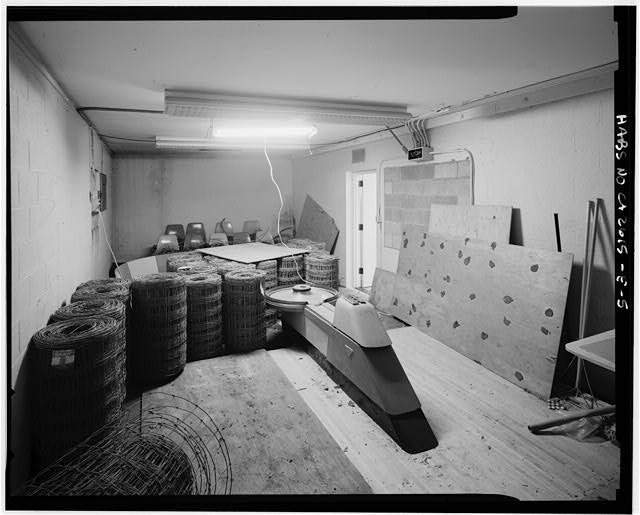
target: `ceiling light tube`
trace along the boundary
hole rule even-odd
[[[249,115],[267,118],[289,116],[302,116],[309,122],[345,123],[355,125],[376,125],[381,126],[402,124],[411,117],[411,113],[407,112],[406,105],[383,103],[366,103],[331,101],[294,98],[238,96],[227,94],[165,90],[165,113],[172,116],[210,118],[235,118]]]
[[[222,147],[220,144],[211,139],[184,138],[168,137],[156,137],[156,148],[161,149],[186,150],[209,150],[226,151],[236,150],[239,149],[227,146]]]
[[[267,140],[274,139],[310,138],[317,133],[317,129],[312,126],[294,126],[272,127],[264,127],[256,126],[254,127],[225,127],[219,128],[214,131],[214,138],[218,139],[248,139],[267,138]]]

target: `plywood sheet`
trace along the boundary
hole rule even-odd
[[[391,313],[503,377],[542,398],[547,398],[551,388],[564,314],[572,262],[572,254],[532,249],[508,244],[468,239],[448,239],[407,228],[403,234]]]
[[[302,254],[309,252],[304,249],[289,248],[282,245],[271,245],[259,242],[254,243],[249,243],[198,249],[200,253],[238,262],[250,264],[268,260],[280,259],[287,256]]]
[[[123,279],[134,279],[141,276],[158,272],[158,265],[155,256],[151,256],[130,261],[125,264],[128,271],[129,277],[124,277],[127,273],[123,271]]]
[[[326,250],[332,253],[339,233],[339,230],[334,219],[316,202],[307,194],[296,232],[296,238],[306,238],[318,242],[324,242]]]
[[[394,286],[396,274],[379,268],[376,268],[373,279],[369,301],[378,309],[386,312],[390,312],[394,291]]]
[[[157,390],[184,397],[197,404],[210,415],[219,428],[227,445],[233,473],[232,494],[292,494],[371,493],[370,487],[296,391],[265,350],[233,355],[187,363],[183,373],[173,381]]]
[[[466,237],[504,243],[509,243],[512,206],[486,205],[456,205],[432,204],[429,220],[429,233],[454,237]]]

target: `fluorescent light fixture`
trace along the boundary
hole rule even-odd
[[[166,137],[156,137],[156,148],[170,150],[183,150],[187,151],[198,150],[221,151],[236,151],[240,150],[240,147],[231,147],[227,145],[223,146],[211,139],[205,139]]]
[[[375,104],[292,98],[239,96],[226,94],[169,90],[165,90],[165,113],[172,116],[218,119],[258,118],[263,119],[303,118],[306,123],[315,123],[319,122],[358,125],[390,126],[402,124],[411,117],[405,105],[382,103]]]
[[[219,128],[214,131],[214,138],[218,139],[262,139],[266,137],[267,141],[300,138],[309,138],[317,133],[317,129],[312,126],[296,126],[266,127],[255,126],[251,127],[225,127]]]

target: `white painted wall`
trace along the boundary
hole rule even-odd
[[[30,458],[29,439],[29,412],[26,391],[30,374],[25,356],[32,334],[46,325],[49,315],[69,298],[79,283],[95,277],[107,276],[110,262],[102,230],[97,224],[97,217],[92,217],[89,198],[91,157],[89,127],[24,54],[9,40],[8,50],[10,141],[11,295],[11,311],[8,320],[11,330],[11,386],[16,392],[11,399],[11,449],[16,456],[11,471],[11,488],[15,488],[26,478]],[[102,165],[110,180],[111,159],[96,136],[94,144],[95,166]],[[103,213],[107,232],[111,233],[111,216],[113,212],[111,208]]]
[[[464,146],[473,152],[476,167],[475,182],[476,203],[510,203],[517,211],[512,220],[511,242],[530,247],[556,250],[553,213],[558,212],[562,247],[562,251],[574,253],[574,272],[572,276],[567,314],[570,330],[576,325],[580,291],[580,276],[584,250],[587,202],[598,197],[604,200],[594,261],[595,270],[587,331],[594,332],[614,328],[613,274],[614,268],[613,227],[613,186],[614,160],[612,140],[614,109],[614,91],[608,90],[490,118],[474,120],[435,129],[430,136],[435,148]]]
[[[244,153],[232,156],[220,157],[176,156],[156,157],[134,156],[119,156],[114,159],[115,190],[114,194],[115,216],[114,250],[119,261],[126,261],[147,255],[168,223],[182,223],[185,227],[190,222],[204,222],[207,235],[214,231],[216,222],[225,217],[231,221],[236,232],[242,231],[244,221],[258,219],[264,231],[269,228],[275,234],[276,220],[280,203],[277,191],[270,178],[269,167],[263,155],[259,153]],[[271,157],[274,176],[281,190],[286,207],[291,205],[291,160],[280,157]]]
[[[567,336],[572,340],[577,337],[579,303],[586,220],[587,201],[599,197],[605,201],[600,220],[587,335],[614,328],[613,272],[614,268],[613,225],[613,90],[582,96],[490,118],[483,118],[431,130],[431,143],[437,150],[465,147],[471,150],[475,159],[475,204],[505,204],[514,206],[511,242],[533,248],[556,249],[553,212],[559,213],[562,249],[575,255],[566,315]],[[345,198],[344,175],[346,171],[356,169],[351,163],[351,148],[332,152],[297,158],[293,160],[293,191],[294,213],[299,217],[306,193],[310,195],[334,218],[341,232],[336,247],[336,253],[345,264]],[[402,156],[397,142],[387,139],[366,145],[366,161],[357,165],[357,169],[379,168],[382,161]]]

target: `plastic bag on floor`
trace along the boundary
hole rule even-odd
[[[603,417],[586,417],[543,430],[547,434],[557,434],[567,436],[576,440],[592,442],[601,442],[607,439],[603,437],[601,429],[603,424]],[[570,410],[567,414],[571,414]]]

